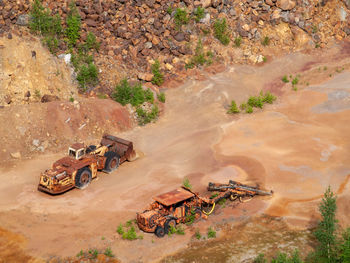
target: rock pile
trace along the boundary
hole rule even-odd
[[[324,0],[248,0],[244,1],[224,0],[174,0],[170,1],[154,0],[96,0],[92,1],[84,0],[76,0],[76,4],[79,10],[84,31],[82,39],[86,38],[87,32],[92,31],[101,42],[100,57],[107,57],[124,65],[130,76],[149,81],[150,65],[155,59],[159,59],[165,72],[170,73],[184,69],[184,65],[192,55],[199,37],[205,40],[204,44],[217,54],[223,54],[223,50],[232,49],[232,45],[222,46],[212,35],[212,23],[219,18],[226,18],[231,40],[241,37],[244,41],[242,59],[251,58],[251,54],[261,56],[263,38],[268,37],[272,46],[291,50],[296,48],[313,47],[324,47],[333,39],[342,40],[350,33],[348,9],[350,5],[350,1]],[[27,14],[30,8],[30,0],[0,0],[0,32],[8,30],[12,24],[24,25],[28,20]],[[43,3],[55,13],[59,13],[64,20],[68,11],[68,1],[62,0],[44,0]],[[186,10],[190,19],[189,23],[178,27],[175,22],[176,8],[182,8]],[[198,6],[205,8],[204,17],[197,22],[192,18]],[[240,61],[238,57],[233,58],[229,55],[224,57],[219,61]],[[258,59],[249,59],[257,63]]]

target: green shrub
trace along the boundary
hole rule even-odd
[[[88,86],[92,86],[97,84],[98,82],[98,72],[97,68],[94,63],[90,63],[87,65],[82,65],[79,70],[77,76],[77,80],[79,84],[80,87],[84,89]]]
[[[266,103],[271,104],[277,99],[276,96],[275,96],[271,93],[268,90],[264,95],[261,91],[261,96],[263,103]]]
[[[79,250],[81,251],[75,256],[78,257],[82,257],[84,254],[83,250]]]
[[[246,113],[250,114],[253,113],[253,107],[249,105],[248,105],[246,109]]]
[[[183,225],[178,225],[176,228],[176,234],[181,235],[185,235],[185,229],[181,226]]]
[[[137,108],[136,111],[139,124],[140,125],[144,125],[151,122],[157,118],[159,113],[159,110],[157,105],[153,105],[152,108],[151,112],[147,112],[140,107]]]
[[[210,199],[213,199],[219,195],[219,193],[213,193],[210,197]]]
[[[157,59],[151,67],[151,70],[153,74],[152,83],[158,86],[161,86],[164,82],[164,77],[160,70],[160,64],[158,60]]]
[[[195,235],[196,239],[200,240],[201,239],[201,235],[199,230],[197,229],[195,233]]]
[[[194,17],[196,22],[198,23],[200,20],[204,18],[205,14],[205,9],[200,6],[198,6],[194,11],[194,13],[195,17]]]
[[[88,252],[90,255],[92,259],[96,259],[97,258],[99,253],[97,249],[92,249],[94,250],[89,250]]]
[[[260,97],[250,96],[247,102],[247,103],[249,106],[258,108],[262,108],[264,103],[263,102],[262,98]]]
[[[158,100],[163,103],[165,103],[166,99],[165,94],[164,92],[160,92],[157,96]]]
[[[288,77],[286,76],[288,75],[284,75],[282,78],[282,80],[284,83],[288,83],[289,81]]]
[[[137,232],[136,234],[135,227],[133,226],[131,226],[128,231],[123,233],[122,236],[123,239],[131,240],[135,240],[138,239]]]
[[[198,39],[197,45],[195,50],[195,54],[192,57],[189,63],[188,62],[185,66],[186,69],[190,69],[200,65],[202,66],[205,64],[209,65],[212,63],[212,59],[214,55],[212,51],[207,51],[207,53],[204,53],[203,45],[201,39]]]
[[[267,61],[267,57],[265,56],[263,56],[263,62],[266,63]]]
[[[348,229],[343,233],[342,239],[340,243],[340,261],[343,262],[350,262],[350,228],[346,228]]]
[[[239,113],[240,111],[237,106],[235,101],[233,100],[232,99],[231,105],[227,113],[232,114]]]
[[[249,106],[245,103],[242,103],[240,106],[241,111],[242,110],[246,110],[247,106]]]
[[[236,37],[234,41],[234,46],[236,47],[240,47],[241,45],[242,39],[239,35],[239,37]]]
[[[183,25],[188,24],[189,20],[189,17],[186,9],[178,8],[177,8],[175,12],[174,19],[176,25],[178,29]]]
[[[114,255],[110,247],[109,247],[105,249],[104,255],[106,255],[108,257],[114,257]]]
[[[45,46],[46,45],[51,53],[54,54],[56,54],[58,50],[59,46],[59,39],[58,41],[57,37],[53,36],[46,36],[43,38],[43,42]]]
[[[150,91],[152,90],[148,88],[148,89],[144,91],[145,100],[153,104],[154,100],[154,95],[152,91]]]
[[[187,188],[191,190],[192,188],[192,184],[191,186],[190,182],[188,178],[184,178],[183,181],[183,185],[186,189]]]
[[[254,259],[253,263],[267,263],[267,259],[266,261],[264,254],[260,254]]]
[[[123,226],[120,222],[120,224],[117,229],[117,233],[121,235],[125,234],[124,233]]]
[[[224,18],[222,19],[217,19],[214,23],[213,28],[214,26],[214,36],[224,45],[228,45],[230,41],[230,39],[227,32],[227,26],[226,19]]]
[[[77,41],[80,37],[81,21],[81,19],[79,13],[77,9],[74,1],[71,1],[69,5],[69,11],[66,20],[67,27],[65,31],[66,36],[68,40],[68,44],[70,48],[75,46]]]
[[[210,226],[207,233],[207,237],[210,238],[216,238],[216,232],[217,231],[213,230]]]
[[[90,50],[92,49],[99,50],[100,44],[97,40],[95,35],[91,32],[90,31],[87,35],[86,43],[85,44],[87,49]]]
[[[167,9],[167,13],[170,15],[171,15],[173,11],[173,8],[170,4]]]
[[[262,41],[263,42],[261,42],[263,46],[268,46],[270,43],[270,38],[267,36],[265,36]]]
[[[296,76],[292,81],[292,85],[294,86],[298,84],[299,80],[298,76],[297,78]]]

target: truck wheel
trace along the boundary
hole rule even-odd
[[[80,189],[84,189],[90,183],[92,179],[92,175],[91,170],[87,167],[85,167],[78,170],[76,175],[75,178],[75,186]]]
[[[155,230],[155,235],[160,238],[163,237],[164,237],[165,233],[165,231],[163,227],[159,225]]]
[[[119,165],[119,161],[120,161],[118,154],[114,152],[110,151],[107,151],[104,156],[106,157],[106,159],[104,171],[108,172],[109,173],[117,169]]]
[[[171,227],[174,227],[175,229],[176,225],[176,220],[173,218],[168,219],[165,223],[164,226],[165,235],[166,233],[167,235]]]

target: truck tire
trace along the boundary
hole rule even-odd
[[[155,231],[155,235],[160,238],[163,237],[164,237],[165,233],[165,231],[163,227],[159,225],[159,226],[156,227]]]
[[[104,171],[110,173],[118,168],[120,160],[120,159],[117,153],[111,151],[107,151],[104,156],[106,157],[106,159]]]
[[[176,219],[174,218],[170,218],[165,222],[164,227],[165,234],[169,234],[168,233],[171,227],[174,227],[175,229],[176,225]]]
[[[91,170],[87,167],[85,167],[78,170],[76,175],[75,178],[75,186],[80,189],[83,189],[88,186],[92,179],[92,175]]]

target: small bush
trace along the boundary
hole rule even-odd
[[[88,252],[90,255],[92,259],[96,259],[97,258],[99,253],[97,249],[93,249],[95,250],[89,250]]]
[[[253,113],[253,107],[249,105],[248,105],[246,109],[246,113],[250,114]]]
[[[187,214],[185,219],[186,225],[192,225],[194,222],[196,218],[196,215],[195,210],[191,209],[193,210],[189,211],[191,212]]]
[[[176,234],[181,235],[185,235],[185,229],[180,225],[176,227]]]
[[[239,35],[239,37],[236,37],[234,41],[234,46],[236,47],[240,47],[241,45],[242,39]]]
[[[230,39],[227,32],[227,26],[226,19],[224,18],[222,19],[217,19],[214,23],[213,28],[214,26],[214,36],[224,45],[228,45],[230,41]]]
[[[207,233],[207,237],[210,238],[216,238],[216,232],[217,231],[213,230],[210,226]]]
[[[114,257],[114,255],[110,247],[109,247],[105,249],[104,254],[105,255],[108,257]]]
[[[158,60],[157,59],[151,67],[151,70],[153,74],[152,83],[158,86],[161,86],[164,82],[164,77],[160,70],[160,64]]]
[[[247,106],[247,104],[246,103],[242,103],[240,106],[241,111],[242,110],[246,110]]]
[[[205,9],[200,6],[199,6],[195,9],[194,13],[195,17],[194,18],[197,23],[202,19],[204,18],[205,14]]]
[[[97,40],[95,35],[91,32],[89,32],[87,36],[86,42],[85,44],[87,49],[90,50],[92,49],[99,50],[100,44]]]
[[[296,77],[292,80],[292,85],[297,85],[299,81],[299,79],[300,78]]]
[[[65,31],[66,36],[68,40],[68,44],[70,48],[75,46],[77,41],[80,37],[81,22],[81,18],[77,9],[74,1],[71,1],[69,5],[69,11],[66,20],[67,27]]]
[[[192,187],[192,184],[191,186],[190,182],[188,178],[184,178],[183,182],[183,186],[186,188],[190,189],[191,191]]]
[[[263,102],[262,98],[260,97],[250,96],[247,102],[247,103],[249,106],[258,108],[262,108],[264,103]]]
[[[198,39],[197,45],[195,51],[195,53],[191,59],[190,62],[185,65],[186,70],[187,69],[190,69],[200,65],[202,66],[206,64],[209,65],[212,63],[212,59],[214,55],[212,51],[207,51],[205,54],[204,51],[201,39]]]
[[[92,86],[97,84],[98,82],[98,71],[96,65],[92,63],[87,64],[89,65],[82,65],[78,72],[77,76],[77,80],[79,84],[80,87],[84,89],[85,88],[88,86]]]
[[[83,250],[79,250],[81,251],[75,256],[78,257],[82,257],[84,254]]]
[[[261,93],[262,101],[265,103],[271,104],[277,99],[276,96],[275,96],[271,93],[268,91],[263,95],[262,91]]]
[[[285,75],[282,77],[282,81],[285,83],[288,83],[289,81],[288,77],[289,76]]]
[[[125,234],[124,233],[123,226],[120,222],[120,224],[117,229],[117,233],[121,235]]]
[[[135,227],[133,226],[131,226],[128,231],[123,233],[122,236],[123,239],[131,240],[135,240],[138,239],[137,232],[136,234]]]
[[[149,90],[144,91],[140,83],[138,83],[133,86],[132,86],[128,83],[127,79],[123,79],[116,87],[114,92],[112,95],[113,99],[115,100],[124,106],[127,104],[130,104],[136,107],[142,104],[147,100],[148,101],[154,101],[153,92]]]
[[[54,54],[56,54],[58,50],[59,46],[59,39],[58,41],[57,37],[53,36],[45,36],[42,41],[43,41],[44,45],[46,45],[51,53]]]
[[[201,239],[201,235],[199,230],[196,230],[195,235],[196,239],[199,240]]]
[[[152,90],[148,88],[148,89],[144,91],[145,100],[153,104],[154,100],[154,95],[152,91],[150,91]]]
[[[178,8],[177,8],[175,12],[174,19],[175,23],[177,27],[178,28],[179,28],[183,25],[188,24],[189,20],[189,17],[187,12],[186,9]]]
[[[266,63],[267,61],[267,57],[265,56],[263,56],[263,62]]]
[[[219,195],[219,193],[213,193],[210,197],[210,199],[213,199]]]
[[[233,100],[232,99],[231,105],[227,113],[232,114],[239,113],[240,111],[237,106],[235,101]]]
[[[160,92],[157,96],[158,100],[163,103],[165,103],[166,99],[165,94],[164,92]]]
[[[262,41],[263,42],[261,42],[263,46],[268,46],[270,43],[270,38],[267,36],[265,36]]]
[[[152,108],[151,112],[147,112],[140,107],[137,108],[136,111],[139,124],[140,125],[144,125],[151,122],[157,118],[159,113],[159,110],[157,105],[153,105]]]
[[[267,263],[267,259],[266,261],[264,254],[260,254],[254,259],[253,263]]]
[[[170,15],[171,15],[173,11],[173,8],[170,4],[167,9],[167,13]]]

